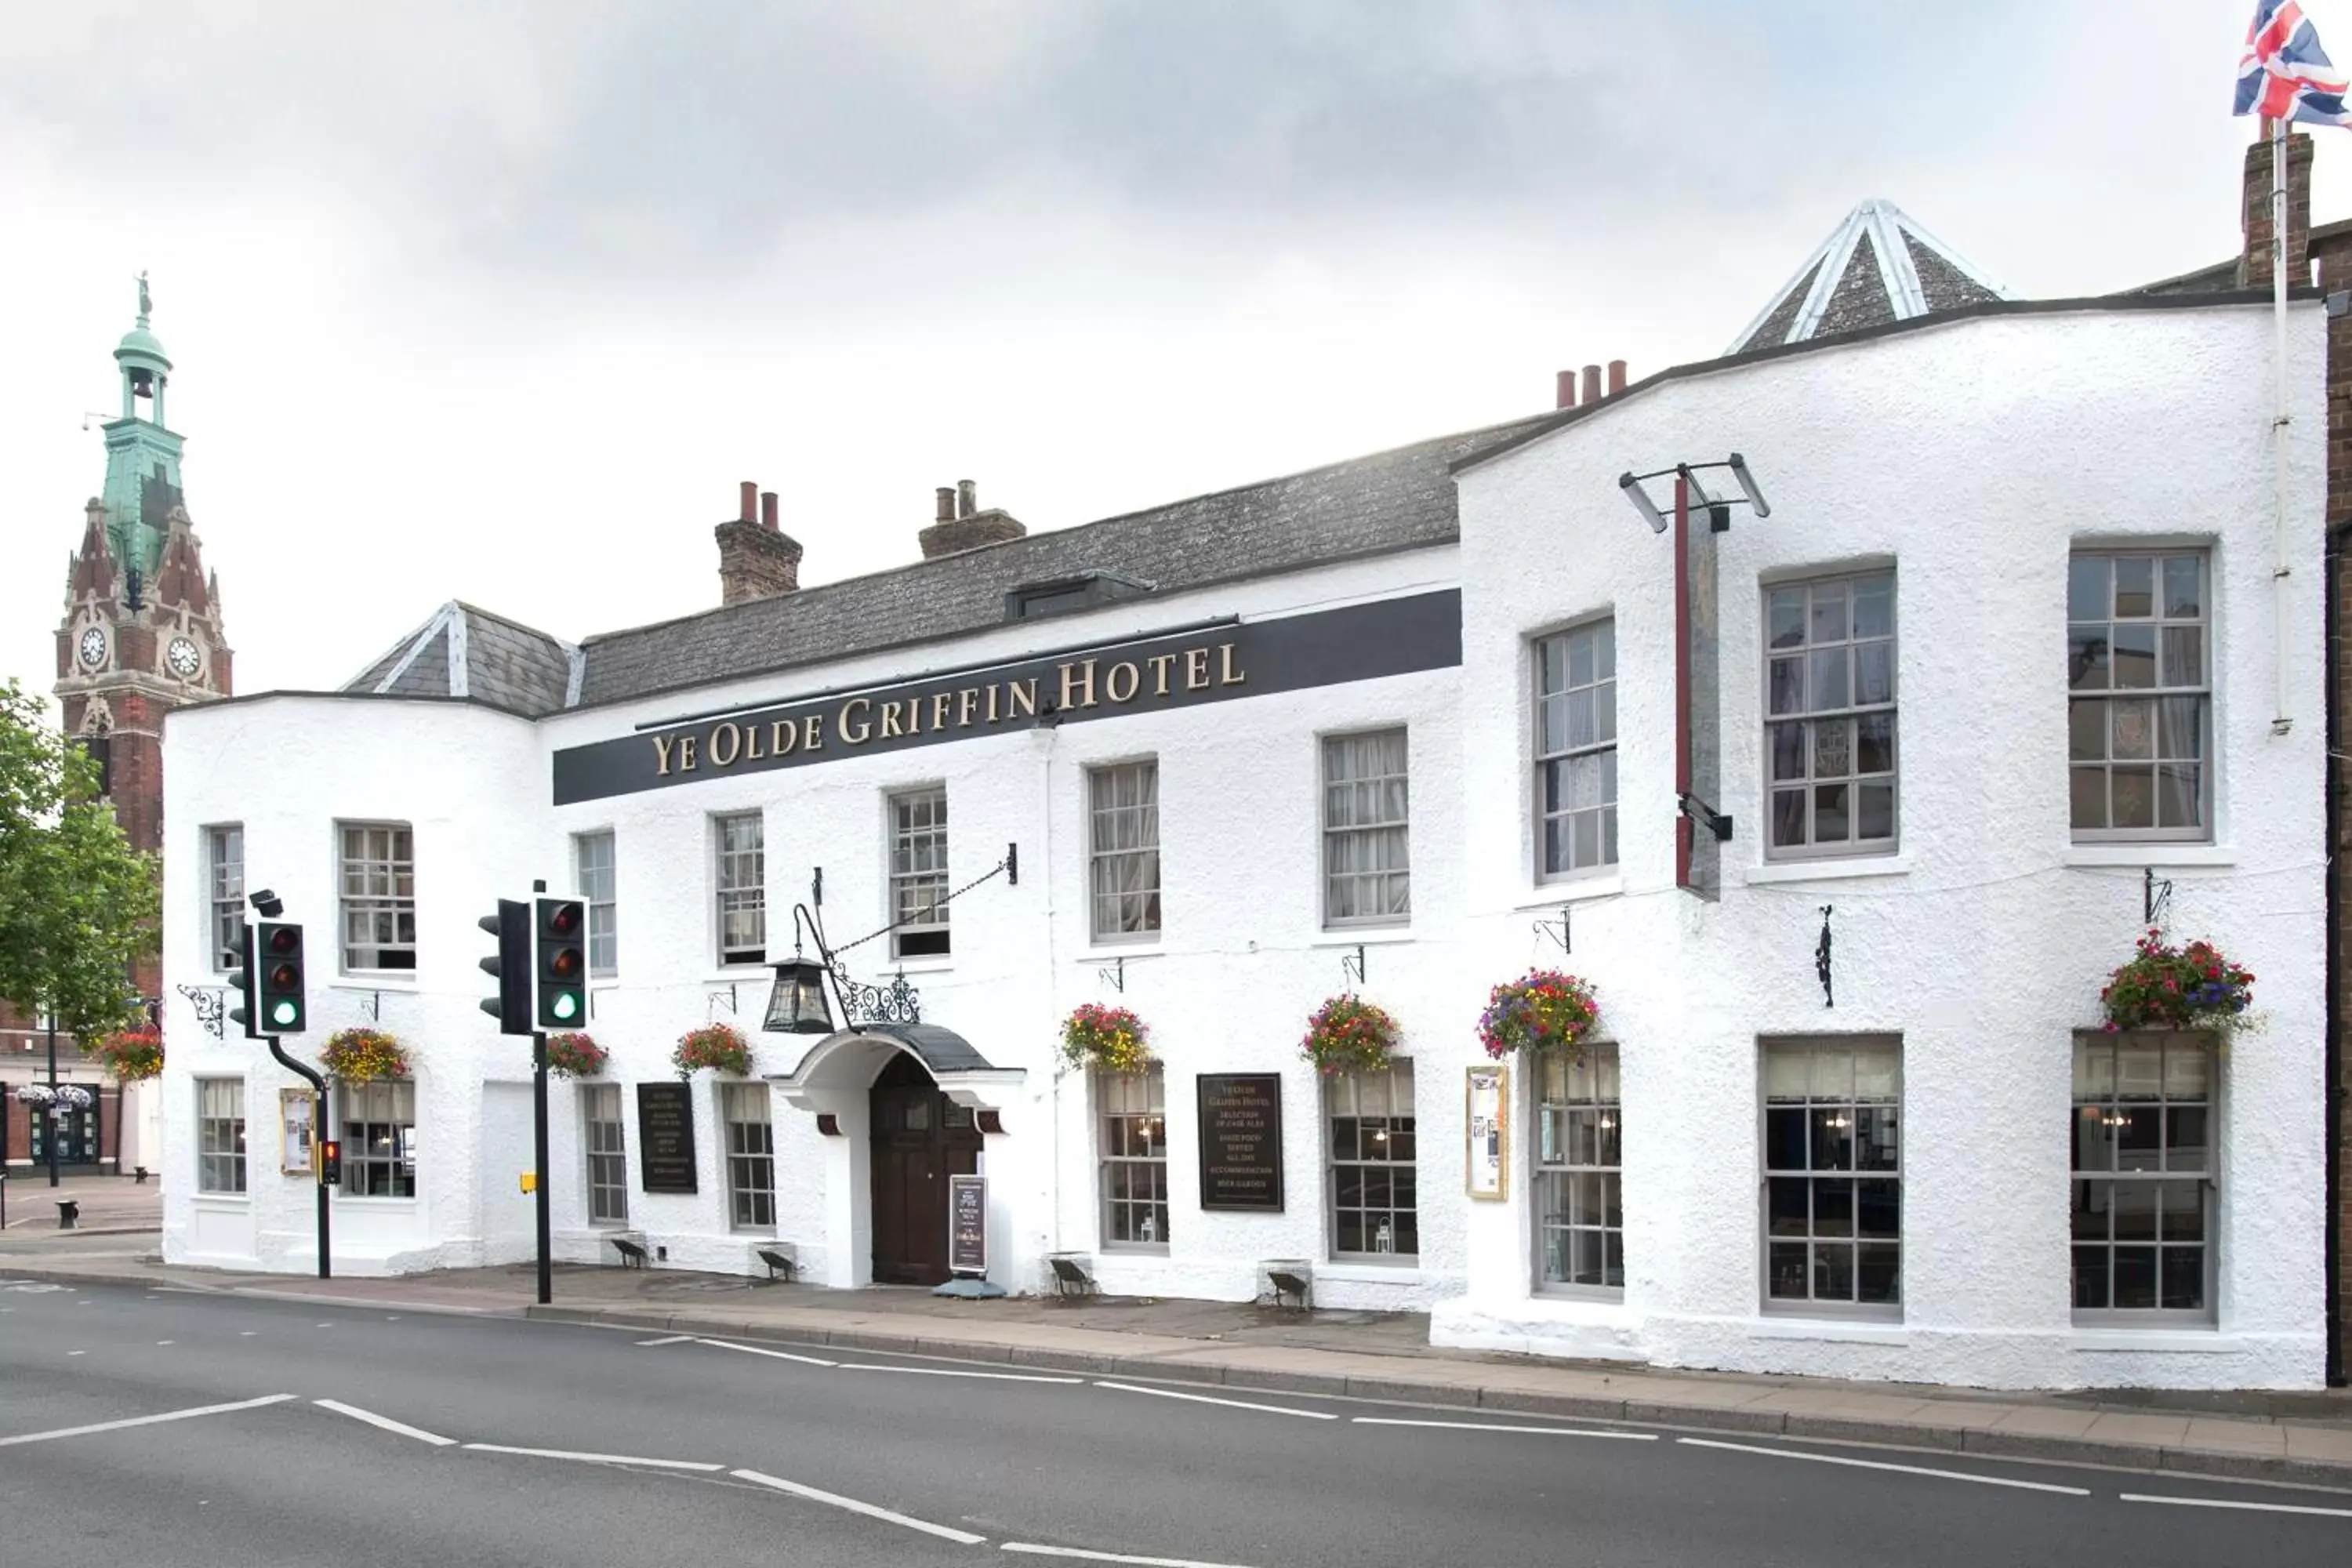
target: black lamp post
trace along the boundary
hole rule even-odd
[[[60,1184],[58,1144],[61,1131],[62,1112],[58,1096],[58,1046],[55,1012],[52,1008],[47,1011],[47,1083],[50,1095],[49,1102],[41,1109],[48,1122],[47,1132],[47,1170],[49,1185],[54,1188]]]

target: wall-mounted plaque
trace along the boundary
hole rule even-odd
[[[698,1188],[690,1085],[684,1083],[656,1082],[636,1085],[642,1189],[648,1194],[695,1194]]]
[[[984,1277],[986,1273],[986,1208],[985,1178],[978,1174],[951,1174],[948,1177],[950,1215],[949,1265],[951,1273]]]
[[[308,1176],[313,1174],[312,1146],[316,1119],[316,1099],[312,1091],[304,1089],[282,1088],[279,1092],[281,1173]]]
[[[1508,1068],[1504,1063],[1474,1065],[1466,1069],[1465,1120],[1465,1190],[1471,1199],[1499,1202],[1507,1196],[1508,1156]]]
[[[1281,1076],[1271,1074],[1202,1074],[1197,1079],[1200,1139],[1200,1205],[1204,1210],[1280,1212],[1284,1207]]]

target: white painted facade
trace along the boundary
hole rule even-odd
[[[617,847],[618,974],[595,984],[593,1029],[622,1085],[666,1079],[676,1037],[732,1006],[765,1079],[793,1072],[809,1037],[757,1033],[770,975],[716,963],[710,820],[717,813],[764,812],[768,958],[783,958],[815,867],[836,942],[886,922],[887,795],[943,784],[956,885],[1020,846],[1020,882],[990,881],[952,906],[953,956],[905,962],[924,1012],[1018,1078],[988,1091],[1004,1131],[986,1139],[992,1278],[1015,1291],[1042,1288],[1048,1252],[1084,1252],[1106,1291],[1238,1300],[1258,1293],[1263,1260],[1311,1259],[1319,1306],[1431,1310],[1439,1342],[1666,1363],[1991,1384],[2316,1385],[2320,1379],[2322,942],[2319,313],[2299,306],[2289,604],[2290,733],[2274,738],[2266,313],[2215,308],[1989,316],[1693,374],[1643,387],[1461,476],[1461,542],[994,628],[939,645],[529,721],[466,702],[281,695],[176,710],[168,721],[166,977],[203,971],[202,828],[241,822],[249,887],[271,886],[310,932],[311,1056],[331,1029],[365,1021],[399,1036],[416,1068],[416,1197],[334,1197],[336,1268],[360,1274],[517,1260],[530,1253],[529,1043],[493,1032],[476,918],[539,879],[570,890],[572,835],[611,829]],[[1455,586],[1464,594],[1462,667],[987,736],[549,807],[551,753],[660,721],[1239,616],[1247,622]],[[2175,880],[2174,930],[2210,937],[2254,969],[2267,1027],[2224,1052],[2217,1321],[2197,1329],[2076,1328],[2068,1307],[2070,1037],[2135,936],[2146,865]],[[2215,574],[2216,836],[2202,847],[2076,848],[2067,831],[2064,578],[2076,541],[2157,539],[2210,546]],[[1625,1287],[1603,1300],[1536,1289],[1526,1073],[1517,1071],[1506,1201],[1465,1195],[1464,1080],[1486,988],[1559,957],[1530,928],[1573,900],[1573,970],[1595,981],[1623,1067]],[[1761,863],[1759,584],[1781,574],[1891,562],[1897,578],[1902,826],[1896,853],[1828,868]],[[1905,1162],[1900,1315],[1864,1322],[1764,1310],[1758,1157],[1759,1038],[1858,1031],[1900,1037]],[[756,1272],[755,1246],[790,1241],[808,1279],[851,1287],[872,1275],[865,1081],[882,1065],[880,1047],[838,1058],[845,1081],[774,1100],[777,1225],[753,1235],[729,1227],[718,1085],[696,1076],[697,1194],[644,1193],[630,1099],[628,1226],[676,1267]],[[170,985],[165,1253],[173,1261],[310,1269],[312,1188],[270,1158],[281,1070],[255,1042],[207,1039]],[[1725,890],[1709,905],[1673,888],[1671,556],[1618,496],[1619,472],[1745,452],[1775,506],[1720,539]],[[1365,994],[1402,1023],[1419,1125],[1417,1258],[1333,1263],[1322,1089],[1297,1041],[1361,943]],[[1622,865],[1570,885],[1534,878],[1529,637],[1603,613],[1617,621]],[[1165,1067],[1171,1232],[1162,1254],[1104,1247],[1091,1086],[1057,1068],[1058,1021],[1089,999],[1134,1006]],[[1412,919],[1402,928],[1328,931],[1320,921],[1319,736],[1401,724],[1410,735]],[[1097,946],[1087,935],[1086,769],[1157,758],[1164,925],[1156,941]],[[415,829],[419,958],[413,976],[336,975],[335,823],[398,820]],[[1286,1206],[1276,1215],[1201,1211],[1194,1076],[1225,1070],[1282,1073]],[[242,1079],[251,1152],[242,1197],[196,1191],[194,1079]],[[558,1256],[611,1260],[588,1216],[577,1090],[557,1083],[551,1166]],[[1811,960],[1822,903],[1835,905],[1837,1005],[1823,1010]],[[861,980],[887,977],[881,942],[850,955]]]

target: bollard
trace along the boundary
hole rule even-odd
[[[78,1228],[79,1201],[75,1199],[56,1200],[58,1212],[58,1228],[63,1230]]]

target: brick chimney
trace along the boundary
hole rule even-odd
[[[975,481],[965,479],[951,489],[942,487],[937,489],[935,520],[919,532],[919,538],[924,559],[929,560],[1026,536],[1026,527],[1002,509],[978,510]]]
[[[2265,120],[2263,135],[2248,146],[2244,160],[2241,222],[2245,242],[2238,271],[2241,287],[2264,289],[2272,287],[2272,143]],[[2311,223],[2311,180],[2314,153],[2311,136],[2296,132],[2287,138],[2287,281],[2292,285],[2308,281],[2308,257]]]
[[[752,480],[740,482],[739,516],[717,526],[714,531],[719,547],[723,605],[731,605],[795,592],[803,546],[779,529],[777,495],[773,492],[760,492]]]

